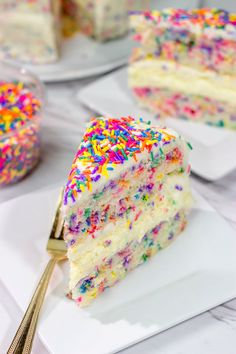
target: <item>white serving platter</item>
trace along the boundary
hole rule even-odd
[[[131,50],[132,42],[128,36],[117,40],[100,43],[79,33],[71,38],[63,40],[60,57],[58,61],[54,63],[43,65],[26,64],[25,67],[38,76],[43,82],[58,82],[62,81],[87,78],[96,75],[100,75],[119,67],[127,63]]]
[[[222,303],[236,296],[236,233],[200,196],[195,193],[196,204],[189,218],[189,223],[183,234],[171,246],[131,273],[120,283],[108,290],[89,307],[83,310],[65,296],[67,285],[67,264],[57,266],[53,275],[38,327],[38,332],[41,340],[51,354],[88,354],[100,354],[113,353],[178,324]],[[45,246],[51,225],[58,193],[58,188],[46,191],[27,195],[0,205],[0,279],[21,309],[25,310],[38,280],[48,259]]]
[[[179,119],[170,118],[166,120],[166,125],[173,128],[185,136],[188,141],[193,145],[193,150],[190,155],[190,160],[193,172],[205,179],[212,181],[222,178],[236,168],[236,159],[235,155],[236,147],[236,132],[226,129],[208,126],[204,124],[190,122]],[[127,80],[127,68],[123,68],[100,79],[99,79],[80,90],[77,96],[81,102],[96,112],[108,116],[118,117],[130,115],[138,118],[141,117],[146,120],[150,120],[154,123],[158,123],[153,114],[140,108],[129,90]]]

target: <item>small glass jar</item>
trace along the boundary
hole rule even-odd
[[[4,62],[0,62],[0,89],[8,95],[8,91],[4,84],[20,85],[23,94],[19,98],[17,106],[14,106],[14,102],[5,106],[3,96],[0,91],[0,164],[0,187],[12,184],[20,180],[28,174],[39,162],[41,146],[40,131],[41,121],[43,113],[44,99],[44,88],[40,81],[32,74],[23,68],[10,64]],[[23,120],[14,127],[14,121],[8,131],[5,124],[7,117],[5,112],[13,110],[16,117],[21,117],[21,107],[25,108],[26,112],[32,112],[31,118]],[[32,105],[28,95],[34,99]],[[32,108],[38,106],[36,111]],[[11,95],[12,90],[9,90],[9,95]],[[1,119],[1,114],[6,116]]]

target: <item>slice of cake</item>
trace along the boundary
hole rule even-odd
[[[236,14],[230,14],[226,11],[214,9],[200,9],[188,11],[177,9],[166,9],[161,12],[155,11],[133,15],[131,20],[135,38],[141,45],[133,51],[129,71],[129,84],[141,105],[156,113],[158,118],[175,117],[202,122],[212,125],[236,129],[236,87],[235,83],[236,69]]]
[[[70,265],[70,280],[69,285],[70,295],[80,306],[86,306],[108,287],[125,277],[127,273],[159,251],[169,245],[185,227],[187,214],[191,204],[191,198],[189,182],[188,147],[184,139],[170,129],[160,129],[140,120],[136,121],[130,117],[124,117],[120,119],[100,117],[92,120],[88,126],[73,162],[68,181],[65,189],[63,211],[65,218],[65,238],[68,248],[68,257]]]
[[[108,0],[65,0],[65,8],[70,16],[74,18],[79,27],[86,35],[91,36],[101,41],[107,40],[122,36],[128,31],[128,11],[127,0],[112,1]]]
[[[1,25],[0,38],[0,57],[17,59],[21,61],[30,62],[41,64],[55,61],[58,57],[58,50],[60,38],[60,1],[56,0],[39,0],[35,1],[21,0],[0,0],[0,21]]]

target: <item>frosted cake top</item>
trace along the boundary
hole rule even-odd
[[[224,36],[227,37],[236,38],[236,13],[230,13],[226,10],[213,8],[206,8],[189,10],[168,8],[161,11],[148,11],[141,13],[133,13],[131,24],[135,29],[139,24],[138,18],[144,18],[148,21],[155,23],[161,26],[169,26],[181,29],[186,29],[198,34],[204,33],[209,34],[216,35],[223,38]]]
[[[168,144],[177,138],[174,132],[170,130],[152,127],[149,122],[145,123],[142,119],[138,121],[131,117],[123,117],[119,119],[115,118],[108,118],[100,117],[92,119],[87,128],[74,159],[65,190],[64,199],[65,206],[70,201],[73,203],[77,198],[80,193],[86,192],[92,192],[94,185],[98,184],[102,178],[108,178],[114,175],[115,170],[119,170],[123,164],[128,162],[135,163],[140,159],[141,153],[146,153],[150,155],[150,159],[158,164],[153,153],[154,149],[159,152],[160,156],[164,154],[162,148],[163,146]]]

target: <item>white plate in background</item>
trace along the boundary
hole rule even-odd
[[[131,273],[123,280],[112,288],[107,290],[89,307],[83,310],[65,296],[68,279],[68,264],[56,267],[50,285],[38,327],[39,337],[51,354],[102,354],[113,353],[178,324],[235,297],[236,293],[236,233],[199,195],[195,194],[196,204],[189,218],[188,226],[181,236],[168,248]],[[27,308],[32,293],[48,259],[45,248],[51,225],[58,193],[58,188],[20,197],[0,205],[0,279],[8,291],[23,311]]]
[[[133,44],[129,36],[104,43],[100,43],[82,34],[77,34],[71,38],[63,40],[59,60],[54,63],[42,65],[25,64],[24,66],[39,77],[43,82],[58,82],[68,80],[81,79],[105,73],[126,64],[130,55],[131,49]]]
[[[213,181],[221,178],[236,168],[236,132],[227,129],[223,129],[215,127],[211,127],[203,124],[170,118],[166,120],[166,125],[175,129],[186,137],[193,146],[190,156],[190,160],[193,172],[206,179]],[[118,117],[130,115],[137,118],[141,117],[145,120],[150,120],[155,124],[157,121],[152,113],[140,108],[137,103],[128,87],[127,78],[127,68],[123,68],[100,79],[90,84],[78,92],[78,98],[81,102],[96,112],[109,116]]]

